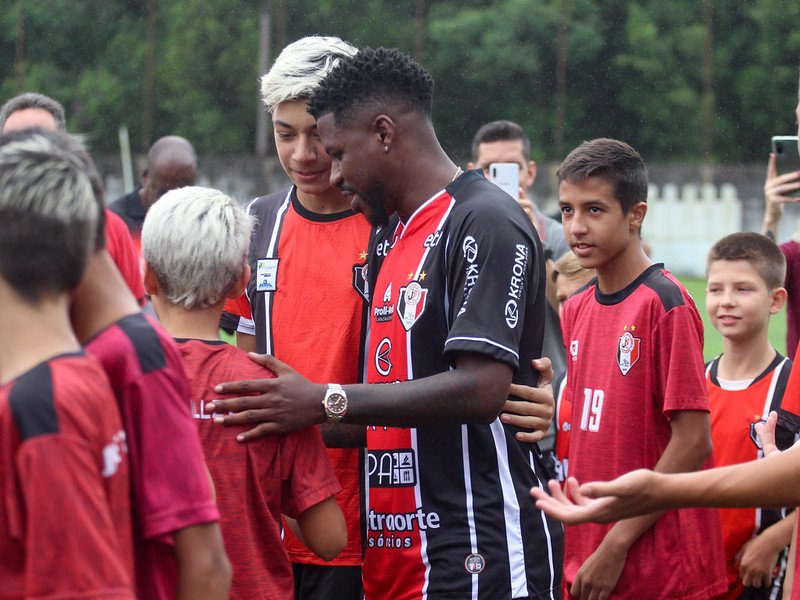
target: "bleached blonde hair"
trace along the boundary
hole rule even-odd
[[[357,48],[335,36],[308,36],[294,42],[285,47],[267,73],[261,77],[261,86],[262,100],[271,113],[279,103],[289,100],[306,99],[316,90],[319,83],[338,63],[340,58],[352,56],[357,53]]]
[[[222,301],[242,275],[248,256],[253,221],[235,200],[216,189],[190,186],[168,191],[150,208],[144,222],[141,236],[143,257],[153,271],[167,301],[172,304],[186,309],[203,308],[215,305]]]

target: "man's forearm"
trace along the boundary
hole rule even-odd
[[[334,424],[325,423],[319,426],[326,447],[331,448],[359,448],[366,446],[366,431],[364,425],[348,425],[340,423]]]
[[[506,399],[511,380],[511,366],[476,355],[462,354],[456,358],[457,368],[449,371],[421,379],[394,384],[344,386],[350,401],[345,422],[366,425],[410,427],[454,423],[490,423],[500,412]]]

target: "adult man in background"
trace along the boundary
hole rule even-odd
[[[160,138],[152,145],[148,153],[146,167],[142,175],[140,187],[110,203],[109,208],[123,219],[129,230],[139,253],[142,226],[148,209],[166,192],[177,188],[194,185],[197,174],[197,159],[195,151],[191,143],[183,137],[171,135]]]
[[[38,128],[48,131],[66,131],[65,111],[60,103],[45,95],[37,93],[25,93],[9,99],[0,109],[0,133],[8,133],[25,129]],[[127,229],[121,219],[107,209],[105,209],[105,232],[106,248],[134,296],[140,304],[144,301],[145,292],[137,253]]]

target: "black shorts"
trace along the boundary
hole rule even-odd
[[[362,600],[363,596],[361,576],[361,566],[327,566],[297,563],[293,563],[295,600]]]

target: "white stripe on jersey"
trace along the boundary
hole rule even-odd
[[[427,600],[427,592],[430,581],[430,564],[427,552],[427,532],[421,529],[419,530],[420,540],[420,556],[425,567],[424,582],[421,591],[421,600]],[[420,482],[421,480],[419,468],[419,460],[415,460],[416,479],[417,483],[414,487],[416,506],[419,507],[423,506],[421,498]],[[419,452],[416,428],[410,428],[411,444],[415,456],[419,458]]]
[[[292,186],[287,193],[286,199],[277,212],[271,236],[267,254],[264,258],[274,258],[277,248],[278,236],[282,223],[283,218],[291,202],[291,196],[294,189]],[[264,302],[265,330],[265,353],[273,355],[271,328],[271,302],[266,297]]]
[[[469,443],[468,429],[467,425],[461,425],[462,449],[464,477],[466,495],[465,499],[465,503],[469,531],[471,552],[473,554],[478,553],[476,530],[474,514],[474,507],[470,466]],[[472,587],[471,596],[472,600],[478,600],[478,573],[472,575]]]
[[[498,472],[503,496],[504,514],[506,526],[506,540],[510,571],[511,598],[528,597],[525,560],[520,517],[520,509],[509,465],[505,428],[497,417],[490,425],[495,447],[498,466]]]
[[[784,358],[782,362],[773,370],[769,388],[765,398],[765,402],[762,409],[762,419],[767,419],[771,408],[776,387],[782,371],[788,359]],[[755,512],[754,535],[757,535],[762,525],[762,509],[756,506]],[[763,450],[759,449],[758,454],[758,458],[763,458]]]
[[[487,338],[481,338],[462,336],[457,337],[448,338],[445,343],[445,349],[449,343],[455,341],[474,341],[486,343],[492,345],[505,351],[511,354],[519,361],[519,356],[518,352],[510,348]]]
[[[548,558],[548,562],[550,573],[550,600],[555,600],[554,594],[555,576],[555,572],[552,541],[546,515],[543,511],[538,511],[543,524],[543,530],[545,534],[547,542]],[[536,473],[536,469],[532,454],[529,454],[530,458],[530,465],[532,470]],[[544,489],[537,474],[536,480],[539,488]]]

